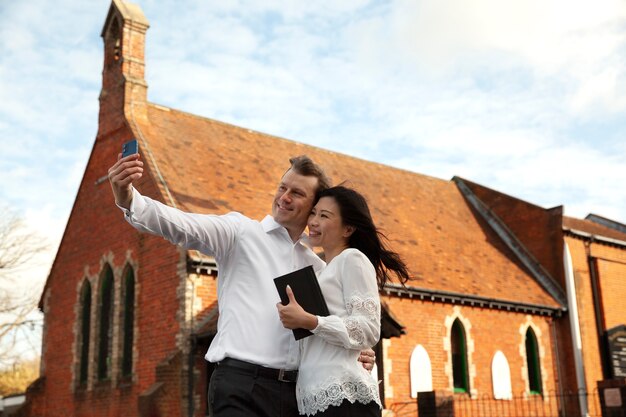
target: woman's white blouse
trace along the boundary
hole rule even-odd
[[[380,335],[380,302],[375,270],[371,263],[364,254],[350,247],[331,260],[318,278],[322,292],[328,305],[330,316],[318,318],[318,326],[312,331],[314,335],[302,340],[301,345],[302,352],[297,387],[298,406],[300,414],[311,415],[325,410],[331,405],[339,405],[346,399],[353,403],[357,401],[364,404],[374,401],[381,407],[376,379],[358,361],[361,350],[372,347],[378,342]]]

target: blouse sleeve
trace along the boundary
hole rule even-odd
[[[370,261],[360,252],[352,249],[343,260],[343,265],[338,269],[339,277],[342,286],[343,298],[345,305],[346,314],[341,316],[335,315],[324,317],[318,316],[318,325],[312,332],[322,338],[328,343],[341,346],[347,349],[361,349],[370,348],[378,342],[380,335],[380,313],[381,309],[375,270]]]

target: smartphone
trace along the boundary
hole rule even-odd
[[[122,158],[134,154],[138,152],[138,143],[136,139],[133,139],[123,144],[122,151]]]

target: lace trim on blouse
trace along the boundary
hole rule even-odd
[[[348,317],[343,319],[351,344],[359,346],[365,342],[365,335],[361,323],[357,317],[363,315],[366,319],[374,321],[378,319],[380,307],[379,300],[372,297],[364,297],[360,295],[354,295],[346,302],[346,306]]]
[[[374,380],[369,381],[353,380],[341,380],[333,378],[328,380],[314,389],[299,389],[298,396],[299,406],[300,412],[308,415],[312,415],[324,411],[330,406],[339,406],[346,399],[353,404],[357,401],[363,404],[367,404],[373,401],[381,407],[378,391],[378,386]]]
[[[355,347],[364,346],[366,336],[363,327],[363,317],[368,321],[378,321],[380,316],[380,300],[370,297],[363,298],[359,296],[352,296],[346,304],[348,316],[341,318],[345,327],[350,344]],[[326,334],[334,334],[333,330],[321,328],[317,334],[323,337]]]

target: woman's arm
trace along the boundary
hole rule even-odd
[[[332,315],[325,317],[317,317],[317,326],[310,331],[332,344],[342,346],[347,349],[365,349],[374,346],[380,338],[380,303],[375,270],[371,263],[360,251],[352,250],[345,257],[342,264],[338,270],[343,291],[343,297],[347,314],[343,316]]]

